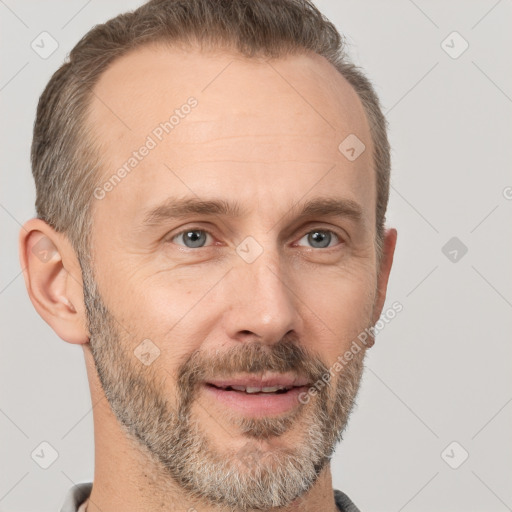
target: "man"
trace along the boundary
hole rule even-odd
[[[365,353],[375,340],[363,334],[380,318],[396,241],[396,230],[384,228],[389,189],[389,151],[385,121],[370,82],[343,56],[340,35],[312,4],[301,0],[155,0],[94,28],[73,48],[68,61],[55,73],[41,97],[35,122],[32,156],[38,218],[29,220],[20,232],[20,254],[27,290],[37,311],[64,341],[82,345],[94,407],[95,481],[72,487],[61,511],[229,511],[272,510],[277,512],[358,511],[349,497],[332,487],[330,459],[345,427],[359,387]]]

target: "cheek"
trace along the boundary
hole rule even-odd
[[[211,328],[211,323],[209,319],[213,310],[213,304],[218,302],[211,299],[215,293],[215,283],[219,280],[211,276],[207,276],[190,278],[185,275],[168,274],[163,272],[131,286],[124,303],[125,307],[117,308],[125,315],[127,327],[141,339],[151,339],[159,348],[164,359],[170,363],[168,367],[173,366],[199,347]]]
[[[370,325],[375,297],[376,281],[371,272],[349,272],[345,269],[341,269],[312,275],[306,274],[302,280],[301,289],[301,298],[307,306],[313,313],[312,322],[316,323],[315,329],[325,329],[329,351],[340,352],[352,342],[357,336],[361,332]]]

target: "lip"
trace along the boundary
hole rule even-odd
[[[223,390],[204,383],[202,387],[209,396],[221,404],[235,410],[240,413],[254,417],[261,417],[269,415],[279,415],[290,411],[301,405],[305,405],[299,401],[299,394],[307,391],[308,385],[293,388],[285,393],[279,394],[266,394],[262,393],[254,394],[248,394],[244,392]],[[235,385],[249,385],[247,380],[239,382],[241,384],[235,384],[235,380],[230,380],[229,383]],[[279,383],[272,384],[273,380],[269,380],[270,384],[264,382],[265,386],[280,385]],[[261,381],[255,381],[254,386],[262,386]]]

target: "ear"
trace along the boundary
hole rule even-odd
[[[372,323],[374,325],[379,319],[382,312],[386,297],[388,281],[393,261],[397,238],[397,230],[393,228],[385,230],[381,258],[379,265],[377,280],[377,293],[375,301]]]
[[[83,290],[81,269],[76,254],[67,237],[56,231],[43,220],[35,218],[26,222],[20,231],[19,240],[19,254],[26,287],[31,301],[38,313],[52,328],[60,338],[70,343],[83,344],[89,341],[83,297]]]

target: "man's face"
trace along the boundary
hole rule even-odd
[[[103,75],[97,85],[89,121],[100,144],[102,174],[93,204],[92,248],[94,277],[84,275],[92,350],[102,385],[114,413],[129,435],[185,489],[212,502],[246,509],[284,506],[310,489],[327,463],[346,424],[357,391],[363,365],[364,348],[349,361],[341,359],[359,333],[374,323],[377,279],[375,244],[375,175],[372,166],[373,145],[360,100],[343,78],[321,57],[301,55],[266,62],[227,53],[210,54],[148,47],[117,60]],[[256,394],[219,388],[246,382],[249,387],[273,377],[296,387],[284,393]],[[337,147],[351,133],[367,146],[356,160],[347,158]],[[236,205],[239,211],[222,211],[211,204],[190,208],[199,201]],[[318,394],[304,396],[307,389],[317,383]],[[327,385],[320,378],[331,370],[332,378]],[[342,371],[332,371],[337,360],[342,362]]]

